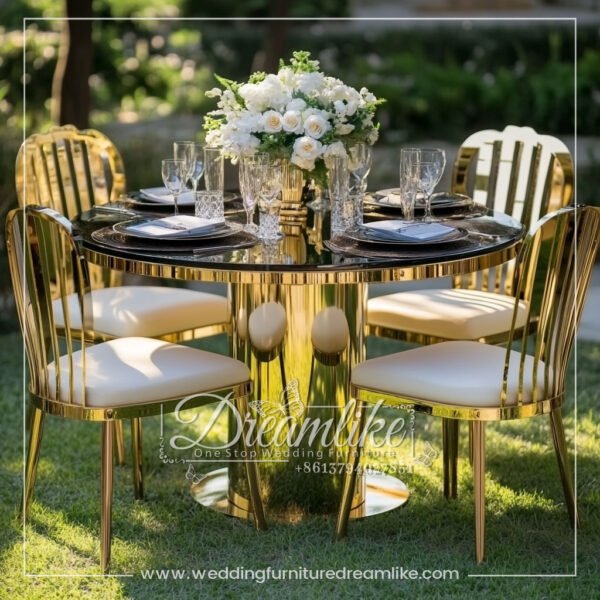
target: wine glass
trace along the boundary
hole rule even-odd
[[[252,155],[242,156],[239,162],[239,176],[240,190],[247,219],[246,230],[252,232],[257,229],[252,222],[252,218],[265,175],[265,169],[270,157],[267,153],[256,153]]]
[[[177,159],[163,159],[162,162],[162,170],[161,168],[163,182],[165,186],[173,196],[174,202],[174,215],[178,214],[178,198],[185,186],[185,181],[187,177],[185,160]]]
[[[427,223],[432,221],[431,204],[431,197],[434,190],[441,178],[445,169],[446,161],[445,150],[438,148],[421,148],[416,150],[418,151],[419,177],[418,191],[423,193],[425,201],[425,212],[424,219]]]
[[[204,148],[200,143],[191,142],[186,145],[186,151],[185,155],[187,179],[191,180],[194,194],[197,192],[199,182],[204,172]]]
[[[414,221],[414,212],[419,181],[419,150],[414,148],[402,148],[400,154],[400,187],[399,189],[403,215],[405,221]]]
[[[365,194],[367,187],[367,178],[371,169],[372,160],[371,147],[367,144],[362,142],[356,144],[349,149],[348,156],[348,168],[352,177],[351,186],[351,193]]]
[[[182,160],[186,162],[186,170],[187,172],[188,150],[189,146],[195,142],[191,141],[175,141],[173,144],[173,159],[178,160]],[[184,188],[187,188],[187,176],[184,182]]]

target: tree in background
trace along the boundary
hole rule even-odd
[[[52,87],[52,120],[60,125],[67,124],[72,124],[79,128],[89,127],[90,99],[89,78],[92,71],[93,48],[92,41],[92,0],[66,0],[66,16],[68,20],[64,20],[58,59],[54,75]]]

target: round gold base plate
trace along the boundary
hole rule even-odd
[[[366,476],[366,500],[359,505],[352,508],[350,519],[358,519],[372,516],[389,511],[402,506],[409,500],[410,494],[406,484],[397,478],[378,471],[371,471]],[[191,493],[196,502],[213,510],[242,519],[251,519],[252,515],[248,508],[247,499],[239,497],[233,499],[228,496],[229,486],[228,468],[222,468],[206,474],[201,481],[191,486]],[[289,521],[298,521],[298,515],[290,515]]]

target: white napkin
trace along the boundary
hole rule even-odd
[[[399,239],[423,241],[443,238],[455,230],[454,228],[434,222],[430,223],[415,223],[398,220],[385,220],[368,223],[364,225],[365,228],[373,230],[386,236],[395,239]]]
[[[150,221],[136,225],[129,226],[126,231],[131,232],[160,237],[166,237],[178,235],[192,235],[223,227],[224,222],[215,223],[215,221],[189,215],[176,215]]]
[[[174,204],[173,195],[164,187],[156,187],[150,188],[140,189],[140,193],[148,200],[153,202],[165,204]],[[180,194],[178,198],[178,205],[182,206],[187,205],[194,205],[194,195],[193,191],[187,191]]]

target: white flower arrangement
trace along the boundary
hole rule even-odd
[[[331,155],[344,154],[354,143],[363,142],[372,145],[378,140],[379,124],[374,121],[377,106],[386,100],[376,98],[365,86],[359,91],[319,71],[319,61],[310,59],[310,52],[296,51],[288,66],[282,60],[277,74],[254,73],[244,84],[215,76],[224,89],[214,88],[206,92],[206,96],[218,98],[218,109],[205,116],[206,145],[223,148],[225,154],[235,160],[241,156],[259,151],[267,152],[276,157],[290,160],[296,166],[315,177],[325,173],[324,159]]]

